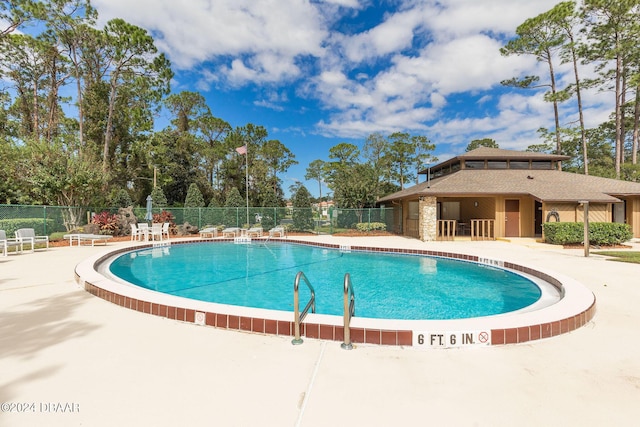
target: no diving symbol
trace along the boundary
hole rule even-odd
[[[478,336],[478,341],[479,339],[480,343],[485,343],[488,341],[489,337],[488,333],[486,332],[480,332]]]

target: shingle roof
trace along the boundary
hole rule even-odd
[[[437,196],[476,195],[529,195],[542,201],[559,201],[574,202],[584,200],[592,202],[612,203],[621,201],[615,196],[640,195],[640,183],[631,182],[612,179],[571,173],[554,170],[471,170],[465,169],[417,185],[382,198],[377,202],[382,202],[426,195]]]

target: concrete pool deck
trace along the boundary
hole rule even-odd
[[[290,338],[201,327],[125,309],[88,294],[74,282],[73,269],[82,260],[106,249],[102,247],[63,247],[0,258],[0,404],[0,426],[221,425],[225,426],[428,425],[480,426],[543,425],[635,425],[640,415],[640,345],[636,326],[640,323],[640,265],[612,262],[597,254],[585,259],[583,250],[567,250],[526,239],[514,239],[510,242],[426,242],[398,237],[347,238],[320,236],[313,240],[342,244],[454,251],[531,265],[565,274],[584,284],[596,297],[596,315],[587,325],[564,335],[517,345],[428,350],[405,347],[357,345],[353,351],[342,350],[338,342],[306,339],[302,345],[292,346]],[[131,245],[113,242],[107,250]],[[634,250],[640,250],[640,243],[633,243]]]

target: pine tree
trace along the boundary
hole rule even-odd
[[[304,185],[300,185],[294,195],[292,200],[294,209],[293,214],[293,229],[301,231],[314,229],[311,199],[311,195]]]

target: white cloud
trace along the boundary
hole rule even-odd
[[[186,69],[207,61],[229,57],[233,63],[222,67],[217,71],[231,73],[235,83],[240,78],[273,81],[276,76],[285,80],[301,72],[295,65],[296,58],[301,55],[319,56],[323,51],[322,42],[327,36],[323,16],[308,2],[301,0],[262,0],[258,2],[251,0],[190,0],[187,7],[185,3],[168,0],[95,0],[91,2],[97,8],[103,21],[116,17],[121,17],[152,32],[160,49],[167,53],[173,64],[180,69]],[[250,61],[256,67],[250,72],[242,68],[248,65],[239,63],[237,57],[256,57]]]
[[[280,112],[289,99],[268,94],[283,88],[319,104],[326,114],[317,124],[318,133],[330,136],[361,138],[373,132],[415,131],[429,136],[432,141],[465,147],[472,138],[493,137],[501,146],[519,148],[538,142],[536,131],[541,126],[553,127],[552,105],[543,101],[539,91],[494,92],[504,79],[531,74],[546,76],[545,66],[529,56],[501,56],[499,50],[521,22],[553,7],[560,0],[482,0],[418,0],[386,3],[389,8],[379,21],[354,34],[340,33],[342,20],[356,21],[374,2],[353,0],[190,0],[187,4],[170,0],[93,0],[103,21],[117,16],[151,31],[161,49],[168,54],[174,65],[190,76],[198,75],[196,86],[199,90],[238,88],[250,84],[260,88],[251,103]],[[590,91],[583,94],[590,106],[588,121],[599,124],[611,109],[608,96]],[[453,117],[444,113],[453,107],[452,98],[472,94],[475,98]],[[570,69],[559,66],[559,84],[564,85],[572,81]],[[563,124],[575,120],[575,112],[568,104],[562,106]]]

